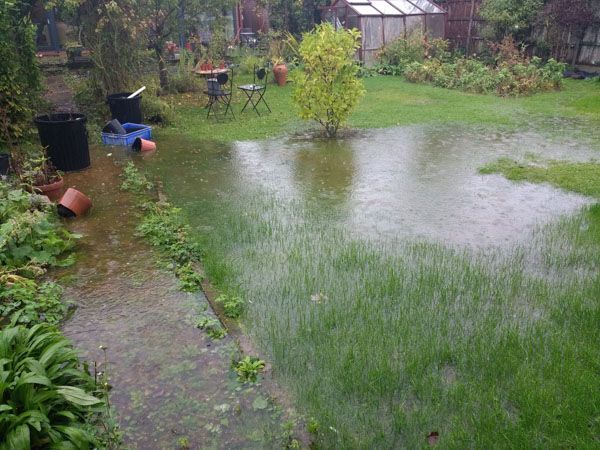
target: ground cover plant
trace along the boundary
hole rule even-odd
[[[67,266],[73,262],[72,256],[67,256],[68,252],[74,245],[77,236],[66,231],[58,222],[51,207],[42,201],[42,197],[31,194],[19,188],[15,188],[4,182],[0,182],[0,266],[0,316],[4,322],[31,324],[44,322],[56,324],[62,320],[67,310],[67,306],[62,300],[62,289],[58,284],[41,278],[49,267]]]

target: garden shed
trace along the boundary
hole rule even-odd
[[[342,27],[347,29],[356,28],[361,31],[362,37],[361,48],[359,52],[359,59],[367,65],[372,65],[375,60],[377,51],[386,44],[400,37],[404,37],[414,31],[420,31],[431,38],[444,38],[446,13],[441,7],[429,0],[335,0],[331,6],[324,8],[323,18],[334,23],[336,27]]]

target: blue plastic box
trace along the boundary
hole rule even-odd
[[[140,138],[150,140],[152,136],[151,127],[143,124],[126,123],[122,124],[127,133],[126,135],[101,132],[102,142],[106,145],[131,146],[136,138]]]

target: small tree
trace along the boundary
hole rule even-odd
[[[304,67],[297,77],[297,86],[294,93],[294,99],[300,108],[300,118],[316,120],[324,127],[328,137],[334,137],[340,126],[345,121],[364,93],[363,83],[357,76],[358,66],[354,58],[355,53],[360,45],[360,32],[354,29],[350,30],[335,30],[331,24],[325,23],[317,26],[313,32],[305,34],[299,49]]]
[[[483,31],[487,38],[494,40],[499,40],[508,35],[514,36],[515,40],[519,41],[526,37],[535,19],[543,6],[544,0],[483,0],[480,11],[481,17],[486,20],[487,24]]]

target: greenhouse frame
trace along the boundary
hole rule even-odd
[[[444,38],[446,22],[446,12],[438,5],[430,0],[337,0],[330,6],[324,8],[322,15],[324,19],[331,22],[338,28],[355,28],[361,31],[361,47],[358,52],[358,57],[365,65],[370,66],[375,62],[377,51],[386,44],[401,37],[405,37],[411,33],[418,30],[430,38]]]

